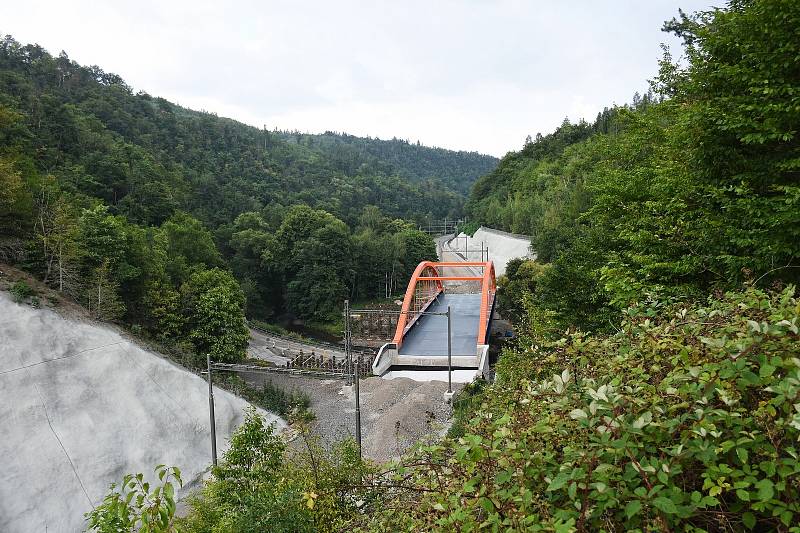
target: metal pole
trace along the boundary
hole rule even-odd
[[[207,365],[208,377],[209,399],[210,426],[211,436],[211,444],[212,462],[213,466],[217,466],[217,452],[216,439],[215,416],[214,406],[213,387],[210,354],[207,354]]]
[[[350,348],[349,329],[350,310],[349,309],[349,300],[345,300],[344,305],[345,328],[344,333],[345,354],[346,364],[346,372],[348,376],[348,384],[352,385],[353,366],[352,365],[352,353]]]
[[[355,424],[356,438],[360,459],[362,456],[361,416],[360,407],[360,391],[359,387],[360,375],[360,352],[354,366],[353,379],[355,402]],[[349,300],[345,300],[345,350],[352,361],[351,333]]]
[[[451,308],[452,307],[448,306],[447,313],[448,337],[448,393],[452,393],[452,346],[451,323]]]
[[[360,352],[357,358],[354,383],[355,385],[355,406],[356,428],[356,438],[360,459],[362,456],[362,446],[361,423],[360,396],[359,384],[360,378]]]

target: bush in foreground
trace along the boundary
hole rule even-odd
[[[326,451],[310,440],[304,428],[300,428],[303,444],[289,449],[280,436],[274,433],[274,427],[265,423],[264,419],[253,410],[248,413],[245,421],[231,437],[230,446],[218,466],[212,469],[212,477],[201,490],[189,499],[190,513],[179,525],[181,530],[189,532],[293,532],[341,531],[345,520],[352,516],[363,505],[361,479],[368,470],[359,457],[353,441],[346,441]]]

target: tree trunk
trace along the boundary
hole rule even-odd
[[[64,275],[63,258],[63,242],[59,246],[58,262],[59,280],[59,292],[63,292],[63,279]]]

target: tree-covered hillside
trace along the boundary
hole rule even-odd
[[[668,21],[664,28],[684,38],[687,68],[680,68],[666,55],[652,87],[656,99],[636,99],[635,104],[604,113],[593,125],[564,123],[556,132],[531,142],[520,152],[507,155],[495,171],[477,181],[466,207],[475,221],[532,236],[532,246],[546,266],[527,282],[537,303],[557,315],[561,324],[590,329],[611,327],[625,307],[632,302],[675,296],[703,296],[713,289],[730,289],[748,280],[763,287],[775,282],[800,282],[800,79],[800,15],[797,2],[733,1],[728,9]]]
[[[413,182],[423,182],[430,179],[441,181],[450,189],[467,194],[477,178],[489,172],[497,165],[498,161],[495,157],[472,152],[460,151],[456,152],[440,148],[430,147],[396,138],[386,140],[358,137],[344,133],[326,132],[322,134],[302,134],[298,132],[278,132],[279,136],[289,142],[293,142],[319,150],[327,154],[329,159],[351,174],[357,173],[361,165],[367,165],[371,168],[379,169],[387,174],[396,174]]]
[[[336,136],[342,142],[326,142],[331,136],[296,136],[262,130],[211,114],[189,110],[141,92],[136,93],[117,75],[106,73],[97,67],[79,66],[63,52],[55,58],[36,45],[21,45],[7,35],[0,44],[0,100],[6,111],[21,115],[7,135],[37,169],[60,174],[71,189],[103,199],[112,209],[136,222],[161,223],[176,206],[188,210],[212,227],[234,219],[238,214],[266,206],[302,203],[326,210],[352,224],[363,206],[373,204],[389,216],[411,218],[451,216],[459,211],[460,197],[452,191],[464,191],[497,161],[489,156],[417,146],[408,155],[396,142]],[[353,147],[366,143],[367,149]]]
[[[431,239],[414,227],[428,218],[458,215],[464,195],[447,184],[473,178],[486,169],[486,158],[419,146],[416,153],[454,163],[451,175],[441,162],[429,176],[407,158],[380,159],[380,155],[354,153],[347,144],[317,146],[209,114],[192,111],[132,89],[119,76],[74,63],[63,52],[56,58],[37,45],[22,45],[9,36],[0,41],[0,260],[18,264],[88,307],[99,318],[124,320],[157,336],[227,360],[241,357],[246,340],[242,310],[256,318],[268,318],[283,314],[324,321],[336,315],[344,298],[369,298],[384,294],[388,279],[397,287],[420,260],[436,256]],[[392,142],[370,140],[372,152]]]

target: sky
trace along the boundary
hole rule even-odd
[[[677,15],[679,7],[688,12],[710,8],[712,2],[696,0],[471,0],[383,1],[315,0],[294,1],[116,0],[29,0],[3,5],[0,34],[9,34],[22,43],[38,43],[56,56],[62,49],[76,62],[119,74],[134,88],[196,110],[203,110],[261,127],[317,132],[334,131],[386,139],[396,137],[457,150],[477,151],[498,156],[521,148],[527,135],[550,132],[566,118],[591,120],[606,106],[630,102],[635,91],[645,92],[658,67],[661,42],[671,47],[676,58],[681,53],[677,38],[660,31],[663,21]]]

